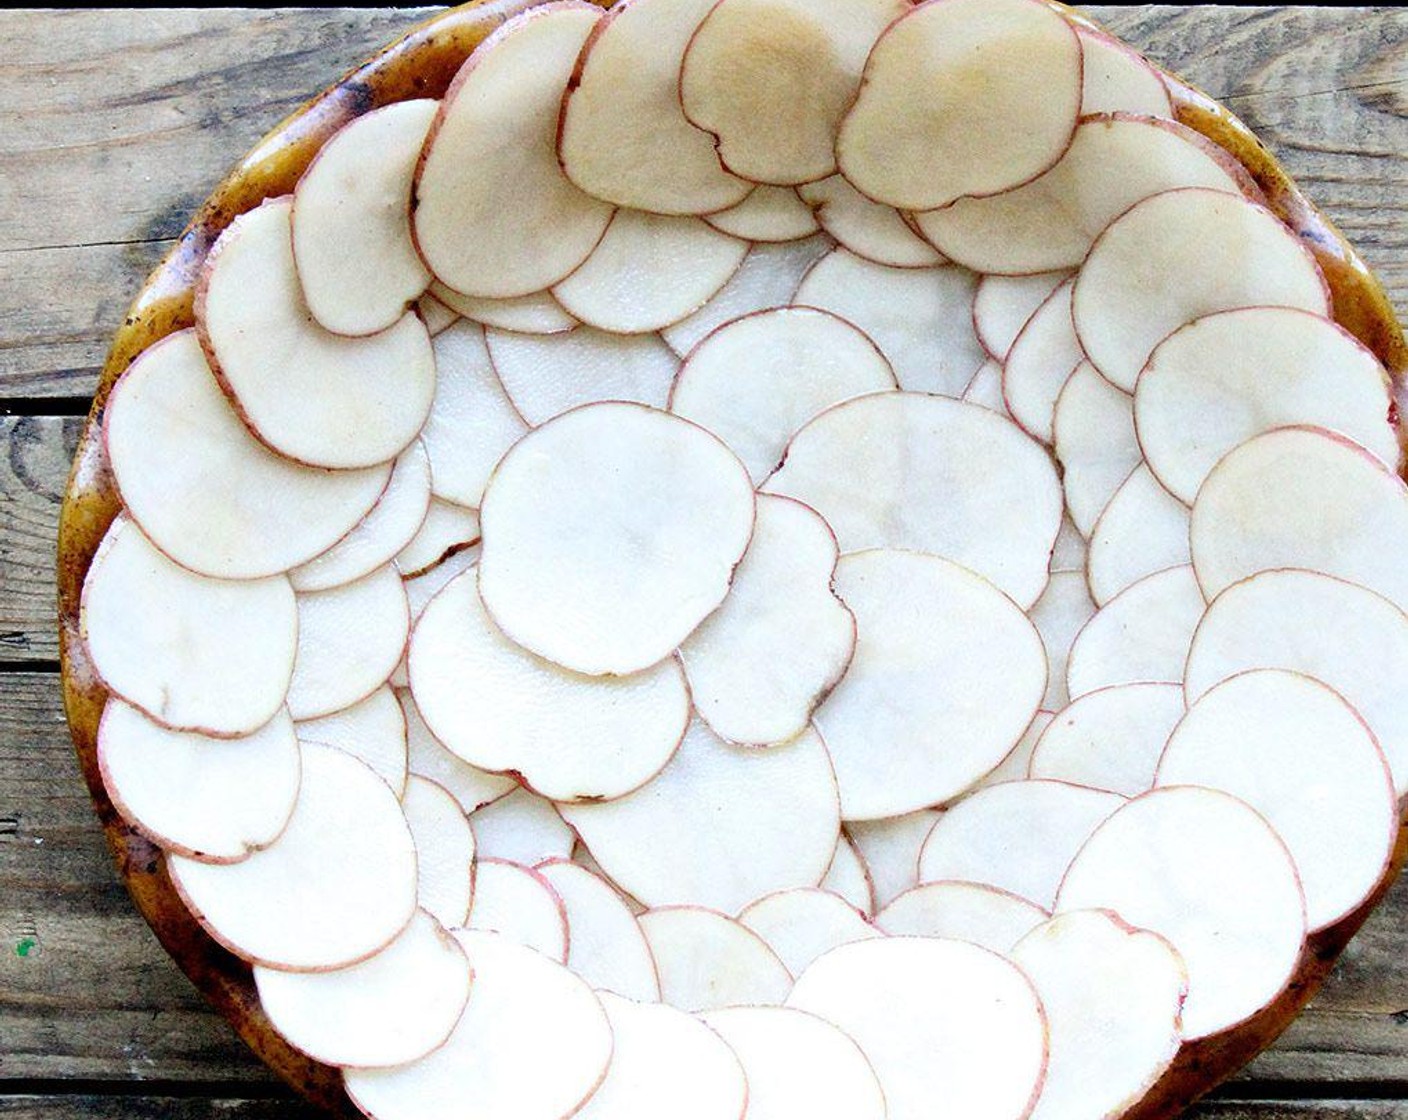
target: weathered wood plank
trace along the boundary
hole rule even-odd
[[[90,393],[109,338],[132,295],[197,204],[239,156],[288,111],[431,10],[298,9],[277,11],[183,10],[140,21],[121,11],[50,11],[0,14],[0,174],[0,392],[9,396],[72,396]],[[1092,7],[1090,12],[1154,57],[1226,101],[1247,119],[1380,272],[1402,312],[1408,304],[1408,83],[1408,13],[1394,8],[1150,7]]]

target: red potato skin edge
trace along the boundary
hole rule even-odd
[[[441,96],[472,49],[505,20],[530,6],[528,0],[487,0],[441,13],[350,73],[273,129],[212,193],[142,289],[116,332],[80,442],[62,509],[58,547],[58,611],[64,705],[76,753],[119,873],[161,944],[212,1005],[226,1017],[259,1058],[311,1103],[341,1118],[361,1115],[345,1094],[338,1071],[299,1054],[275,1033],[260,1008],[249,967],[210,939],[178,898],[158,848],[124,821],[105,792],[97,757],[97,727],[107,695],[79,638],[79,606],[83,581],[92,556],[122,505],[100,435],[104,406],[116,380],[143,348],[193,323],[194,289],[201,265],[220,232],[237,216],[265,199],[289,193],[322,144],[348,120],[383,105],[411,98]],[[1332,224],[1311,205],[1270,153],[1237,118],[1194,87],[1166,74],[1179,120],[1236,156],[1266,195],[1271,210],[1303,240],[1321,266],[1332,293],[1334,318],[1377,355],[1401,392],[1408,367],[1408,342],[1378,279]],[[1408,861],[1408,829],[1404,829],[1380,887],[1355,913],[1311,939],[1300,968],[1279,1000],[1234,1031],[1183,1048],[1173,1066],[1128,1116],[1133,1120],[1166,1120],[1209,1091],[1271,1043],[1313,996],[1337,957]],[[1094,30],[1100,28],[1069,8],[1052,3],[1076,24]]]

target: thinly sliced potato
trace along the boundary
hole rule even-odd
[[[1028,776],[1034,779],[1054,779],[1134,797],[1153,787],[1156,768],[1171,733],[1186,711],[1181,683],[1133,683],[1096,689],[1081,696],[1056,715],[1037,741],[1029,762]]]
[[[751,930],[722,914],[702,907],[682,906],[649,910],[638,918],[658,965],[663,1002],[684,1011],[700,1012],[741,1005],[780,1004],[792,988],[793,977],[770,947]]]
[[[800,975],[817,957],[843,944],[884,935],[843,898],[828,891],[815,888],[794,888],[765,896],[744,908],[738,915],[738,921],[763,939],[794,976]]]
[[[990,885],[966,881],[949,880],[923,883],[899,895],[876,915],[875,924],[890,935],[942,938],[971,942],[1000,954],[1008,954],[1022,937],[1048,919],[1050,913],[1027,899]]]

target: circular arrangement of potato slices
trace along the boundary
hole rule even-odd
[[[250,964],[265,1014],[293,1048],[334,1067],[369,1120],[793,1120],[919,1120],[937,1109],[973,1120],[1112,1120],[1137,1107],[1187,1044],[1232,1030],[1278,1003],[1319,936],[1364,908],[1391,865],[1408,778],[1408,499],[1392,380],[1373,353],[1334,321],[1316,260],[1231,155],[1178,122],[1160,71],[1120,42],[1037,0],[553,0],[506,19],[468,58],[442,99],[412,98],[358,115],[325,143],[293,191],[235,218],[213,246],[196,291],[195,322],[138,354],[106,400],[101,435],[123,504],[85,575],[79,650],[109,693],[96,748],[109,798],[132,828],[162,848],[175,890],[214,940]]]

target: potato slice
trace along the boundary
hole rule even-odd
[[[1154,347],[1173,330],[1206,314],[1231,308],[1266,305],[1298,308],[1322,315],[1329,314],[1328,290],[1316,262],[1304,243],[1267,209],[1238,195],[1205,188],[1183,188],[1143,199],[1114,221],[1095,242],[1077,278],[1072,306],[1076,329],[1089,360],[1115,385],[1129,393]]]
[[[938,810],[926,808],[911,813],[873,820],[847,822],[845,833],[853,842],[872,880],[876,909],[882,909],[901,894],[918,884],[918,861],[920,848],[942,813]]]
[[[1096,605],[1091,598],[1084,573],[1077,571],[1054,571],[1042,596],[1030,610],[1029,616],[1041,637],[1048,663],[1048,679],[1046,692],[1042,702],[1042,709],[1056,711],[1068,703],[1066,683],[1066,666],[1071,646],[1077,634],[1096,612]]]
[[[562,963],[567,961],[569,934],[565,907],[546,879],[535,870],[502,860],[480,858],[476,860],[474,871],[474,892],[465,928],[497,932]]]
[[[1063,485],[1070,518],[1081,534],[1089,538],[1102,511],[1106,508],[1122,484],[1140,464],[1141,455],[1134,429],[1132,398],[1103,378],[1088,361],[1082,361],[1068,377],[1056,400],[1052,431],[1055,453],[1063,468]]]
[[[834,529],[843,553],[875,548],[908,549],[932,553],[976,571],[1025,608],[1036,602],[1048,581],[1047,564],[1061,518],[1060,484],[1048,454],[1011,422],[980,406],[919,393],[876,393],[834,406],[807,424],[792,440],[781,468],[764,483],[763,491],[796,498],[817,510]]]
[[[843,832],[838,843],[831,865],[821,882],[821,888],[840,896],[868,918],[875,913],[875,890],[868,867],[850,838]]]
[[[484,325],[527,334],[551,334],[569,331],[579,324],[560,306],[547,289],[521,296],[497,299],[488,297],[469,296],[434,282],[430,292],[459,315]]]
[[[718,156],[726,169],[743,178],[763,184],[792,185],[820,180],[836,172],[836,132],[857,95],[865,62],[876,40],[908,7],[900,0],[719,0],[697,28],[684,55],[680,77],[680,98],[685,117],[717,138]]]
[[[969,793],[994,785],[1027,778],[1031,757],[1040,737],[1055,716],[1053,711],[1039,710],[1033,718],[1019,742],[997,767],[988,773]]]
[[[1093,526],[1087,563],[1089,583],[1095,601],[1103,605],[1124,589],[1148,575],[1191,562],[1189,510],[1160,485],[1145,462],[1140,464],[1119,487]]]
[[[754,185],[727,172],[719,161],[712,136],[688,123],[679,100],[680,70],[687,45],[716,0],[629,0],[610,9],[587,44],[562,107],[558,138],[558,155],[566,175],[588,193],[625,207],[667,215],[709,214],[739,204]]]
[[[613,886],[592,871],[567,860],[547,860],[536,869],[563,902],[569,930],[567,966],[590,983],[594,989],[645,1002],[657,1002],[660,998],[659,980],[653,956],[635,916]]]
[[[974,322],[978,339],[990,356],[1004,362],[1013,344],[1036,312],[1062,283],[1071,277],[1064,271],[1017,276],[981,276],[974,298]]]
[[[649,906],[701,905],[733,913],[771,891],[819,884],[832,860],[840,831],[835,778],[825,745],[814,731],[766,751],[726,744],[697,719],[693,721],[677,754],[655,780],[628,796],[613,801],[560,806],[560,811],[610,877],[631,895]]]
[[[1090,910],[1060,914],[1025,937],[1010,954],[1035,984],[1048,1020],[1050,1047],[1046,1076],[1032,1120],[1075,1120],[1095,1116],[1119,1116],[1138,1102],[1171,1064],[1180,1047],[1180,1011],[1187,988],[1187,975],[1179,954],[1158,934],[1134,929],[1107,911]]]
[[[579,190],[558,167],[554,148],[560,108],[582,48],[602,18],[598,8],[569,0],[527,11],[507,21],[477,47],[452,81],[433,126],[416,176],[413,222],[417,247],[430,269],[447,287],[465,295],[500,299],[532,295],[562,279],[590,255],[611,218],[613,207]]]
[[[683,419],[630,403],[609,402],[576,409],[532,431],[501,460],[485,492],[481,510],[484,541],[479,580],[480,596],[491,617],[512,641],[567,668],[591,675],[634,673],[663,661],[724,598],[754,528],[753,488],[744,466],[717,438]]]
[[[619,210],[588,260],[552,288],[553,297],[572,315],[584,323],[622,335],[652,332],[683,320],[707,303],[736,273],[750,247],[748,242],[721,232],[695,217],[663,216],[632,210]]]
[[[485,772],[465,762],[440,743],[425,724],[408,689],[400,689],[396,694],[406,720],[409,772],[435,782],[453,795],[465,813],[471,813],[522,788],[513,776]]]
[[[861,194],[839,174],[816,182],[800,185],[797,189],[799,195],[814,211],[818,222],[827,233],[853,254],[881,265],[909,268],[929,267],[945,263],[939,253],[911,229],[899,212],[893,208],[873,201]]]
[[[876,915],[875,924],[890,935],[944,938],[969,942],[1002,954],[1008,954],[1022,937],[1048,919],[1050,913],[1027,899],[990,885],[965,881],[937,881],[924,883],[899,895]]]
[[[1380,459],[1345,437],[1321,428],[1279,428],[1252,438],[1222,459],[1202,485],[1192,511],[1190,534],[1193,566],[1204,594],[1210,600],[1231,584],[1264,570],[1294,568],[1316,570],[1363,585],[1403,607],[1408,604],[1408,572],[1397,561],[1408,547],[1408,488]]]
[[[162,848],[208,863],[236,862],[275,841],[288,822],[297,800],[301,769],[298,741],[286,712],[281,712],[251,735],[235,739],[214,739],[202,734],[169,730],[114,696],[107,701],[98,727],[97,757],[103,783],[115,807],[134,828]]]
[[[300,178],[293,197],[293,254],[307,307],[321,326],[340,335],[363,336],[392,327],[429,285],[430,274],[414,248],[410,226],[412,181],[421,150],[440,104],[425,98],[391,103],[352,119],[322,145]]]
[[[408,596],[412,604],[412,618],[417,617],[434,593],[423,590],[431,584],[419,582],[422,576],[429,580],[432,572],[440,572],[451,559],[476,558],[470,550],[480,542],[482,536],[477,510],[432,497],[425,518],[416,534],[395,557],[396,567],[406,581]],[[448,580],[441,579],[435,591]]]
[[[217,942],[241,958],[282,970],[321,971],[356,963],[384,948],[406,927],[416,908],[416,860],[412,837],[395,794],[369,767],[346,753],[315,744],[302,745],[302,779],[295,807],[285,829],[272,844],[236,864],[206,864],[172,853],[166,861],[173,885],[191,912]]]
[[[930,210],[965,196],[994,194],[1020,186],[1053,166],[1069,146],[1081,105],[1081,46],[1072,26],[1055,10],[1032,0],[931,0],[916,7],[892,25],[879,40],[867,61],[860,93],[839,131],[835,148],[842,173],[868,198],[907,210]]]
[[[622,796],[646,783],[666,765],[678,746],[690,718],[690,694],[679,662],[669,658],[640,673],[621,677],[593,678],[573,673],[537,657],[508,640],[487,616],[479,597],[476,572],[470,570],[455,578],[431,601],[417,621],[411,640],[408,662],[410,685],[417,707],[435,737],[453,752],[481,770],[515,773],[537,793],[557,801],[597,800]]]
[[[1057,285],[1029,316],[1008,347],[1003,366],[1002,384],[1004,400],[1013,419],[1028,433],[1047,444],[1052,443],[1055,412],[1061,393],[1084,360],[1070,315],[1072,281],[1066,280]],[[977,318],[979,304],[975,298],[975,322],[982,322]]]
[[[392,689],[384,684],[361,701],[322,717],[300,721],[294,726],[300,739],[332,746],[351,754],[367,764],[401,797],[404,793],[408,772],[407,722]]]
[[[898,387],[892,366],[865,332],[836,315],[809,307],[780,307],[743,316],[714,330],[695,347],[681,369],[670,393],[669,410],[706,428],[725,442],[745,462],[756,485],[766,479],[780,464],[791,436],[825,408],[857,396]]]
[[[1112,910],[1128,924],[1163,935],[1184,958],[1189,986],[1182,1014],[1183,1037],[1189,1041],[1215,1035],[1241,1023],[1276,999],[1290,979],[1300,959],[1306,929],[1304,901],[1293,861],[1280,838],[1261,815],[1230,794],[1192,786],[1158,788],[1129,802],[1096,831],[1075,860],[1061,888],[1056,912],[1099,908]]]
[[[803,239],[816,234],[821,228],[810,206],[792,188],[758,185],[742,202],[727,210],[705,216],[705,221],[720,231],[750,242],[776,243]]]
[[[993,411],[1006,418],[1011,419],[1002,391],[1002,366],[990,358],[975,374],[964,391],[960,399],[968,403],[974,403]]]
[[[474,834],[461,806],[445,788],[428,779],[412,775],[407,783],[401,804],[416,846],[418,875],[417,897],[419,907],[447,928],[466,925],[474,893],[476,848]]]
[[[326,1064],[358,1068],[392,1066],[417,1060],[446,1042],[471,995],[471,965],[462,946],[422,909],[388,946],[364,961],[335,970],[310,973],[287,972],[256,965],[252,973],[261,1007],[277,1031],[297,1049]]]
[[[1170,118],[1175,115],[1168,87],[1156,69],[1136,51],[1115,37],[1088,27],[1076,26],[1083,53],[1083,84],[1081,106],[1082,115],[1123,112]]]
[[[235,582],[198,575],[172,562],[145,537],[136,523],[121,513],[108,528],[84,578],[78,629],[97,675],[109,690],[166,727],[224,737],[246,736],[262,727],[283,707],[294,671],[299,621],[292,588],[282,575]]]
[[[868,335],[889,361],[902,388],[959,397],[986,356],[974,331],[971,311],[978,277],[964,269],[949,264],[920,269],[900,269],[874,263],[838,248],[810,268],[797,289],[793,303],[827,310],[850,322]]]
[[[103,414],[103,435],[117,485],[128,512],[157,547],[185,567],[209,576],[252,580],[294,568],[332,547],[367,514],[388,484],[390,463],[359,470],[333,471],[305,467],[275,454],[254,439],[238,418],[212,376],[193,330],[174,333],[142,352],[113,387]]]
[[[314,320],[305,302],[294,263],[290,196],[268,201],[234,219],[213,246],[202,269],[195,293],[196,330],[211,366],[244,422],[262,443],[294,460],[329,468],[358,468],[391,460],[412,442],[426,419],[435,390],[436,371],[429,333],[420,318],[408,310],[388,329],[360,338],[346,338],[326,330]]]
[[[723,914],[702,907],[684,906],[651,909],[638,918],[656,960],[660,976],[663,1002],[684,1011],[701,1012],[730,1006],[781,1003],[792,987],[793,978],[776,954],[755,933]]]
[[[532,867],[549,859],[564,859],[570,856],[576,837],[552,803],[525,789],[519,788],[507,795],[496,799],[473,812],[469,820],[475,832],[478,853],[481,859],[497,859]]]
[[[1173,732],[1158,767],[1156,786],[1201,785],[1232,793],[1260,812],[1285,842],[1296,865],[1305,896],[1309,931],[1327,928],[1357,909],[1377,887],[1389,864],[1398,831],[1396,799],[1387,761],[1364,720],[1336,691],[1309,676],[1276,668],[1241,673],[1215,686],[1197,700]]]
[[[786,1005],[821,1016],[848,1034],[869,1058],[884,1091],[890,1120],[919,1120],[933,1115],[935,1101],[942,1100],[953,1115],[980,1120],[1018,1120],[1028,1114],[1041,1083],[1047,1059],[1047,1030],[1043,1010],[1029,980],[1016,967],[995,953],[966,942],[923,938],[890,937],[844,945],[819,959],[798,979]]]
[[[444,1045],[416,1062],[391,1068],[345,1071],[344,1084],[354,1104],[372,1120],[522,1120],[558,1120],[575,1114],[603,1081],[613,1052],[612,1029],[599,999],[583,981],[549,958],[491,932],[460,930],[453,934],[473,964],[474,982],[470,1002]]]
[[[432,338],[437,335],[460,318],[460,313],[451,307],[443,299],[427,289],[416,302],[416,309]]]
[[[1088,547],[1084,538],[1068,517],[1063,519],[1062,524],[1052,551],[1051,564],[1052,570],[1081,570],[1086,567]]]
[[[816,958],[840,945],[883,935],[860,912],[839,896],[818,888],[794,888],[767,895],[744,908],[738,915],[738,921],[759,936],[778,956],[794,976],[800,975]]]
[[[972,786],[1012,749],[1035,714],[1046,685],[1046,658],[1037,630],[1011,601],[980,576],[938,557],[895,550],[870,550],[844,556],[837,567],[836,588],[858,622],[856,653],[846,676],[816,712],[813,720],[830,748],[839,783],[843,820],[862,820],[895,816],[947,800]]]
[[[1081,696],[1056,715],[1036,743],[1027,772],[1032,779],[1054,779],[1134,797],[1153,787],[1156,768],[1171,733],[1186,711],[1180,683],[1133,683],[1098,689]]]

